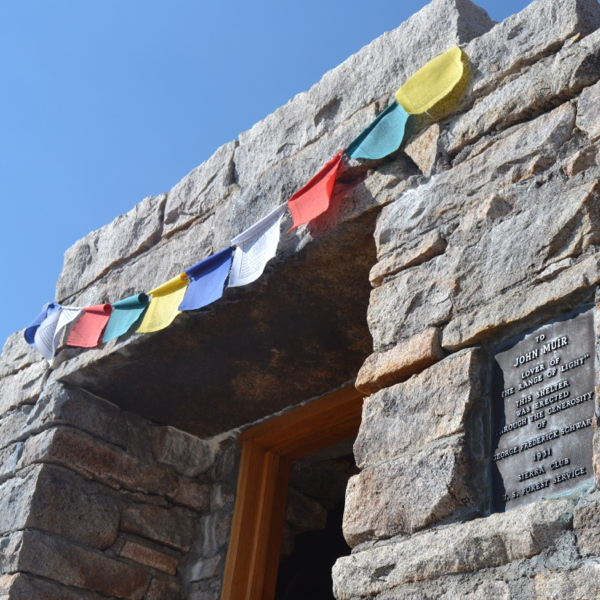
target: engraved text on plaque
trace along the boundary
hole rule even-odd
[[[556,496],[586,483],[593,477],[592,464],[592,440],[593,434],[595,371],[595,342],[593,309],[586,309],[546,324],[506,344],[495,353],[492,395],[493,418],[492,447],[493,497],[495,509],[500,511],[509,509],[546,497]]]

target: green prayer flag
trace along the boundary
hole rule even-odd
[[[149,303],[149,297],[144,293],[140,293],[129,297],[114,303],[112,306],[113,309],[110,318],[106,327],[102,341],[105,343],[128,332],[140,319],[144,313]]]
[[[357,138],[351,142],[345,152],[351,159],[379,159],[387,156],[399,148],[404,136],[405,128],[408,117],[408,113],[394,100],[384,111],[380,113],[372,123],[361,132]]]

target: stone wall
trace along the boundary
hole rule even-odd
[[[208,310],[180,316],[172,327],[153,335],[132,335],[93,350],[62,349],[52,371],[17,333],[6,342],[0,361],[0,599],[78,599],[213,600],[219,597],[235,495],[239,429],[342,385],[358,373],[356,385],[369,395],[354,452],[359,471],[347,488],[344,533],[354,551],[334,566],[334,586],[337,599],[594,598],[600,591],[600,540],[596,524],[600,500],[594,486],[502,514],[490,514],[490,376],[493,349],[510,337],[598,298],[600,225],[598,180],[600,176],[600,9],[596,0],[536,0],[524,11],[495,26],[483,11],[466,0],[435,0],[401,26],[378,39],[195,169],[168,193],[145,201],[68,249],[57,287],[57,301],[82,304],[112,301],[152,287],[229,243],[229,239],[286,199],[383,108],[398,85],[425,62],[453,44],[460,44],[468,58],[471,80],[459,108],[438,123],[418,120],[404,149],[382,162],[348,162],[336,187],[331,214],[283,238],[278,258],[255,285],[232,291]],[[293,492],[286,529],[311,529],[302,512],[304,499]],[[596,435],[594,461],[600,476],[600,439]]]
[[[0,418],[0,574],[0,598],[57,600],[115,598],[165,600],[218,597],[234,501],[237,472],[238,448],[234,432],[204,441],[173,428],[156,425],[77,388],[51,382],[42,389],[30,390],[25,394],[14,393],[12,405]],[[12,375],[16,377],[38,364],[36,355],[31,352],[17,356],[13,352],[18,338],[11,337],[3,350],[3,368],[10,358],[20,361],[21,370]]]
[[[357,387],[368,393],[361,428],[354,450],[361,473],[352,479],[347,492],[344,534],[354,548],[351,556],[339,560],[333,572],[337,599],[594,598],[600,594],[600,549],[592,516],[600,507],[593,483],[563,497],[539,501],[505,513],[491,514],[490,463],[490,383],[493,349],[511,337],[585,304],[598,302],[600,213],[598,145],[600,57],[598,3],[537,2],[465,46],[475,78],[459,112],[415,135],[407,150],[424,171],[423,179],[380,212],[375,233],[378,261],[371,271],[372,290],[368,317],[375,348],[358,375]],[[543,35],[544,50],[532,50]],[[588,15],[577,22],[577,7]],[[600,459],[595,441],[594,462]]]

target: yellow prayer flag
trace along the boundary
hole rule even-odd
[[[427,111],[449,94],[462,78],[464,70],[462,59],[462,52],[458,45],[431,60],[414,74],[397,90],[395,97],[398,103],[410,114],[420,114]]]
[[[148,293],[152,298],[142,321],[140,325],[136,331],[140,333],[146,333],[158,331],[169,326],[180,312],[178,308],[185,294],[189,281],[184,273],[182,273]]]

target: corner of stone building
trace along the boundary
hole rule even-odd
[[[597,405],[593,424],[596,431],[591,448],[596,478],[572,492],[497,514],[492,507],[491,455],[492,437],[492,364],[497,348],[511,338],[595,301],[600,280],[596,186],[598,176],[595,88],[600,77],[600,14],[598,2],[536,2],[464,46],[474,74],[463,106],[435,126],[413,136],[407,149],[424,177],[381,210],[375,232],[378,262],[371,270],[372,290],[368,316],[375,349],[358,374],[357,387],[367,393],[355,454],[361,472],[349,482],[343,531],[354,552],[336,563],[334,575],[335,598],[496,598],[591,598],[600,594],[598,538],[592,525],[597,508],[598,462]]]
[[[1,458],[0,503],[0,597],[12,600],[29,598],[95,600],[106,597],[127,599],[168,600],[197,597],[191,588],[209,584],[218,598],[234,499],[238,447],[231,433],[212,440],[202,440],[169,427],[156,425],[131,413],[127,413],[81,389],[56,382],[51,378],[27,404],[12,402],[0,419]],[[2,358],[8,378],[28,368],[29,352],[14,351],[21,344],[10,338]]]

